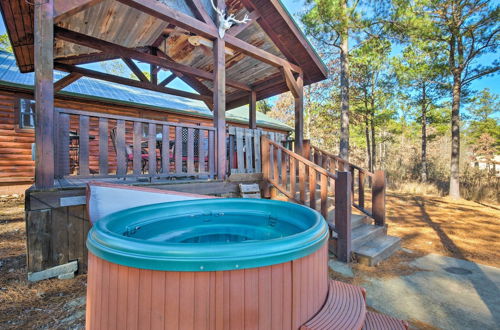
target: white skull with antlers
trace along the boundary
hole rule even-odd
[[[229,28],[235,24],[242,24],[246,23],[251,20],[250,19],[248,15],[246,13],[242,20],[237,20],[233,14],[227,14],[225,10],[222,10],[216,7],[214,3],[214,0],[210,0],[213,8],[217,14],[218,15],[219,29],[218,27],[220,39],[224,37],[225,33]]]

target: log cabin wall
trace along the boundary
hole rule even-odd
[[[31,95],[23,93],[0,91],[0,185],[15,185],[23,183],[32,183],[34,178],[34,162],[32,158],[32,145],[35,141],[33,128],[19,128],[19,99],[32,99]],[[107,104],[100,102],[86,102],[57,98],[55,102],[56,107],[134,117],[156,120],[206,126],[213,126],[212,118],[186,114],[174,113],[160,110],[142,109],[138,107]],[[91,168],[98,168],[99,164],[98,156],[98,140],[92,140],[89,144],[89,164]],[[114,171],[116,166],[116,154],[113,145],[109,142],[109,151],[110,171]],[[98,124],[97,120],[90,120],[90,135],[98,135]],[[229,121],[228,125],[239,127],[248,127],[248,124]],[[127,127],[127,142],[132,143],[132,127]],[[262,127],[267,131],[282,133],[286,135],[287,131],[266,127]],[[78,126],[77,118],[72,118],[71,123],[71,130],[76,130]],[[110,122],[110,128],[114,123]]]

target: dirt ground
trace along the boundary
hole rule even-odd
[[[389,234],[401,237],[404,249],[377,267],[354,265],[354,270],[369,276],[391,276],[409,274],[415,271],[406,263],[416,258],[431,252],[468,260],[500,268],[500,206],[480,204],[463,200],[455,201],[446,198],[389,193],[387,197],[387,210],[389,229]],[[30,283],[26,280],[24,208],[22,196],[18,198],[0,198],[0,329],[34,328],[41,329],[80,329],[84,327],[86,276],[82,275],[70,280],[47,280],[36,283]],[[337,279],[355,283],[362,281],[362,277],[346,278],[335,275]],[[410,320],[412,328],[429,329],[433,327]]]

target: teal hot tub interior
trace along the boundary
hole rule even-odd
[[[88,249],[96,256],[113,263],[136,268],[169,271],[209,271],[230,270],[260,267],[282,263],[312,254],[324,244],[328,237],[328,227],[322,216],[317,212],[301,205],[278,201],[250,199],[201,199],[187,201],[163,203],[133,208],[114,213],[99,220],[90,231],[87,242]]]

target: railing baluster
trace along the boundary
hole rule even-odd
[[[183,141],[182,132],[182,127],[176,127],[175,132],[175,170],[177,174],[181,174],[182,172],[183,146],[182,139]]]
[[[109,170],[108,147],[108,119],[100,117],[99,120],[99,175],[107,175]]]
[[[287,189],[288,180],[287,175],[287,167],[288,169],[287,163],[288,165],[287,159],[287,155],[284,151],[280,151],[281,155],[281,183],[282,185],[285,190]]]
[[[208,151],[209,153],[208,158],[209,156],[208,162],[209,174],[211,178],[213,178],[215,174],[215,133],[213,129],[208,132],[209,136]]]
[[[261,145],[261,131],[259,130],[253,130],[254,138],[253,136],[254,148],[254,165],[255,171],[256,173],[260,173],[262,171],[262,167],[260,155]]]
[[[291,156],[289,157],[290,161],[290,175],[289,173],[290,179],[290,190],[292,197],[293,195],[295,199],[296,197],[296,159],[293,157]]]
[[[152,175],[157,174],[157,163],[156,158],[157,160],[156,147],[156,124],[150,123],[149,122],[148,129],[148,169],[149,175]]]
[[[310,208],[315,209],[316,209],[316,180],[317,174],[316,170],[310,167],[309,168],[309,188],[310,200],[309,204]]]
[[[253,165],[253,151],[252,134],[252,130],[248,129],[244,129],[245,135],[245,154],[246,172],[248,173],[252,173],[254,172]]]
[[[280,184],[279,183],[279,173],[278,171],[279,167],[278,167],[281,161],[280,153],[278,152],[278,148],[275,146],[273,146],[273,179],[276,185]]]
[[[328,178],[325,174],[320,174],[321,186],[321,214],[325,217],[323,218],[328,219]]]
[[[264,191],[263,193],[264,197],[269,198],[270,196],[269,184],[270,180],[270,145],[268,141],[267,137],[261,135],[262,160],[262,169],[264,184]]]
[[[299,181],[300,199],[301,203],[305,204],[306,198],[306,190],[305,186],[306,176],[305,165],[304,163],[299,161]]]
[[[143,132],[143,128],[142,130],[143,124],[140,122],[135,121],[133,127],[133,175],[140,175],[143,167],[142,152],[142,147],[141,143]]]
[[[204,173],[205,171],[205,151],[204,146],[205,134],[205,130],[198,130],[198,173]]]
[[[121,119],[118,119],[116,125],[117,125],[116,132],[116,142],[117,164],[117,175],[120,177],[125,177],[127,173],[126,145],[125,136],[125,120]]]
[[[244,173],[245,171],[244,157],[243,148],[244,147],[243,140],[243,133],[241,128],[237,126],[236,131],[236,142],[237,162],[237,173]]]
[[[168,174],[170,170],[170,126],[168,125],[162,125],[162,142],[161,147],[162,145],[161,154],[161,159],[162,165],[161,163],[162,174]]]
[[[84,176],[90,174],[89,167],[89,116],[80,116],[80,121],[79,126],[80,130],[79,137],[79,174]]]
[[[63,177],[70,174],[70,141],[69,137],[70,121],[70,116],[65,113],[59,113],[59,117],[58,128],[60,136],[59,141],[60,146],[59,157],[59,166],[60,176]]]
[[[364,208],[365,203],[364,198],[364,187],[365,175],[363,171],[359,171],[358,182],[358,203],[360,208]]]
[[[191,173],[190,174],[194,173],[194,129],[192,128],[188,128],[187,147],[187,173]]]

